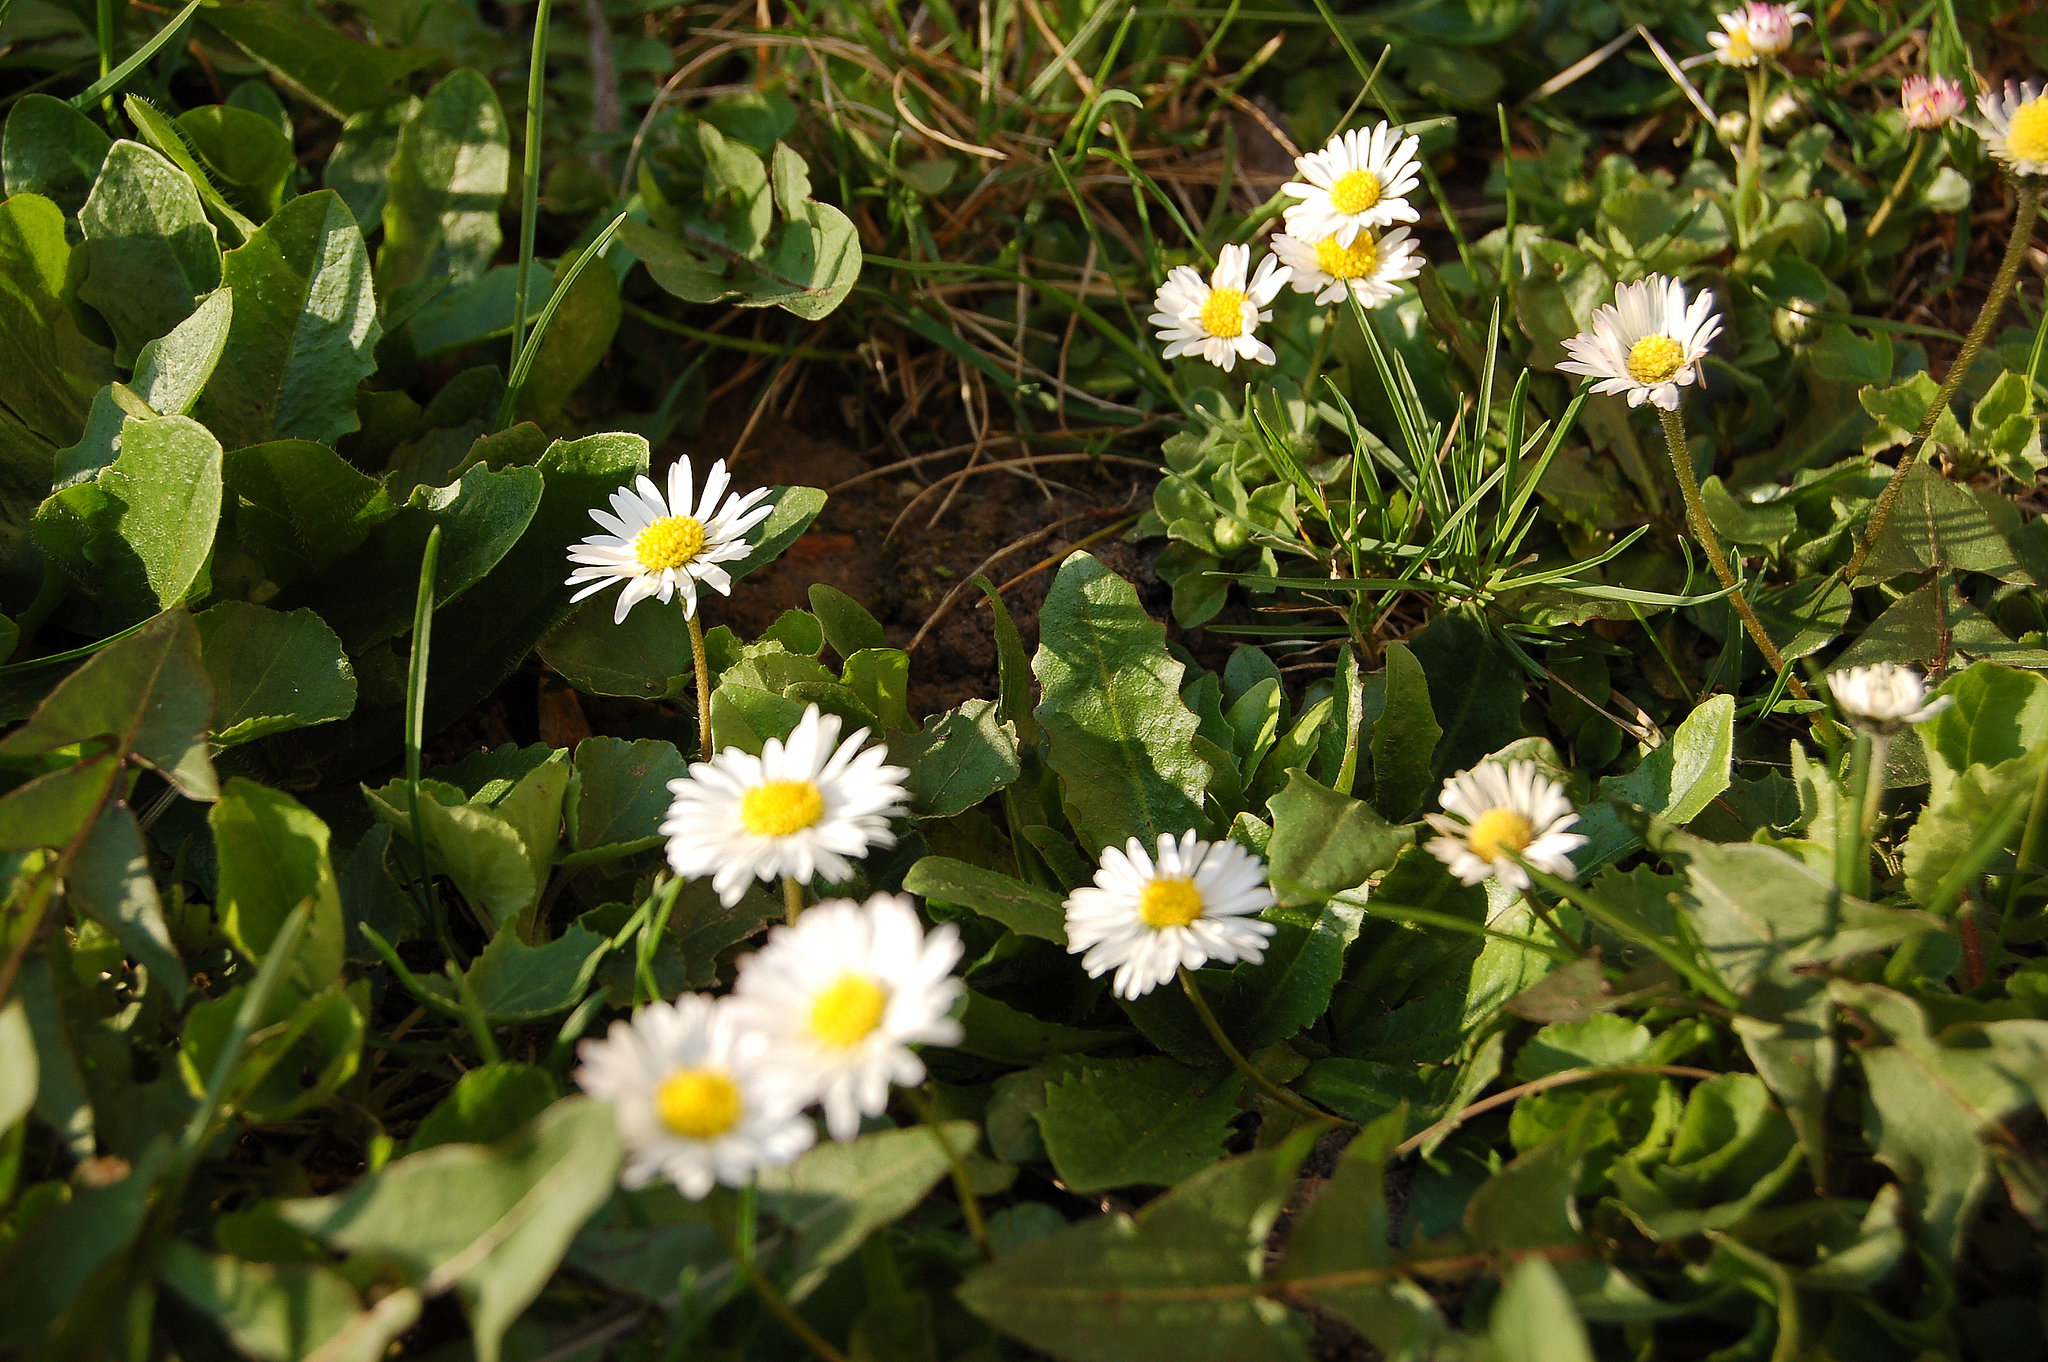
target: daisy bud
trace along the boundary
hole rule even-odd
[[[1885,735],[1931,718],[1954,702],[1951,695],[1927,702],[1925,680],[1910,668],[1888,663],[1850,668],[1832,673],[1827,678],[1828,687],[1845,716],[1857,727]]]
[[[1906,77],[1901,90],[1901,101],[1908,127],[1916,130],[1929,131],[1943,128],[1965,111],[1968,101],[1959,83],[1946,77],[1914,74]]]

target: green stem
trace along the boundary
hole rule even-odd
[[[1870,790],[1877,739],[1871,733],[1859,731],[1853,740],[1844,788],[1845,804],[1836,827],[1837,861],[1836,883],[1841,894],[1860,898],[1868,898],[1869,854],[1869,831],[1874,819],[1874,801]]]
[[[1918,135],[1904,166],[1885,197],[1864,226],[1861,245],[1865,248],[1882,228],[1914,173],[1931,139],[1931,133],[1923,131]]]
[[[981,1205],[973,1187],[971,1174],[960,1152],[946,1138],[933,1103],[920,1090],[905,1088],[905,1094],[934,1138],[940,1145],[948,1164],[956,1195],[970,1234],[985,1259],[994,1259],[995,1252]]]
[[[1190,971],[1182,967],[1177,970],[1180,982],[1192,1006],[1213,1041],[1233,1066],[1255,1087],[1284,1108],[1307,1119],[1357,1129],[1355,1123],[1316,1108],[1297,1095],[1273,1082],[1251,1064],[1230,1040],[1212,1011]]]
[[[1746,73],[1749,102],[1749,112],[1743,152],[1738,171],[1737,195],[1734,215],[1738,245],[1746,245],[1749,241],[1751,204],[1755,198],[1760,169],[1761,139],[1769,71],[1760,63]]]
[[[1774,673],[1785,674],[1787,664],[1749,604],[1705,511],[1679,411],[1658,409],[1673,470],[1679,484],[1689,527],[1697,544],[1702,548],[1745,628]],[[1791,691],[1802,700],[1812,698],[1797,677],[1785,675]]]
[[[697,696],[701,760],[710,761],[715,753],[711,713],[711,683],[704,634],[699,615],[693,611],[686,620],[692,652]]]
[[[113,56],[115,43],[115,11],[114,0],[97,0],[96,19],[99,76],[103,82],[114,66]],[[102,99],[103,110],[110,131],[114,127],[115,107],[110,90]]]
[[[785,907],[786,922],[792,926],[796,923],[805,906],[802,887],[794,877],[786,875],[781,878]]]
[[[527,92],[518,273],[515,284],[514,317],[511,354],[515,363],[523,347],[528,309],[529,276],[533,260],[537,218],[537,203],[543,123],[543,103],[549,19],[552,0],[536,0]]]
[[[740,1245],[736,1241],[729,1246],[736,1264],[756,1294],[774,1315],[822,1362],[848,1362],[846,1356],[826,1340],[806,1321],[801,1317],[759,1269],[750,1252],[742,1254]]]
[[[1883,531],[1900,494],[1904,478],[1932,442],[1932,432],[1979,354],[2012,290],[2031,241],[2042,200],[2042,183],[2033,177],[2015,180],[2018,200],[2012,234],[1984,305],[1908,446],[1908,452],[1899,461],[1872,510],[1864,539],[1844,570],[1844,580],[1852,583]]]

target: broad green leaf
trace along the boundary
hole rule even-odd
[[[0,1008],[0,1135],[6,1134],[34,1108],[38,1089],[39,1067],[35,1041],[23,1001],[14,998]]]
[[[415,351],[423,357],[438,357],[492,340],[510,337],[516,308],[518,270],[515,264],[491,267],[470,284],[443,289],[415,313],[408,328]],[[530,324],[551,295],[555,274],[544,261],[534,261],[529,272],[528,320]]]
[[[736,583],[747,575],[774,561],[795,542],[818,516],[826,503],[827,495],[820,489],[802,486],[775,486],[771,490],[766,502],[774,508],[769,517],[748,535],[754,547],[746,557],[725,567],[729,576]]]
[[[357,42],[294,6],[272,0],[248,0],[233,6],[209,7],[204,11],[205,23],[232,41],[250,57],[338,119],[357,113],[387,100],[409,74],[438,60],[438,53],[418,48],[383,48]]]
[[[354,403],[357,385],[375,370],[374,348],[381,335],[367,252],[355,221],[338,196],[323,190],[294,200],[268,220],[245,244],[227,253],[222,274],[237,300],[223,360],[203,393],[197,412],[226,445],[237,449],[275,439],[300,439],[330,444],[359,425]]]
[[[568,400],[606,356],[623,314],[617,273],[600,259],[582,269],[554,314],[534,356],[533,367],[519,395],[518,410],[522,417],[551,427],[559,423]],[[557,261],[551,283],[540,299],[547,302],[575,263],[579,253],[566,253]],[[536,312],[542,302],[530,302]]]
[[[298,1362],[339,1335],[362,1311],[361,1299],[343,1277],[321,1264],[300,1262],[268,1263],[242,1261],[229,1255],[204,1253],[180,1241],[167,1245],[157,1269],[160,1279],[183,1304],[214,1323],[242,1353],[270,1362]]]
[[[961,1018],[965,1035],[954,1049],[1003,1064],[1035,1064],[1054,1056],[1085,1053],[1118,1042],[1123,1032],[1085,1029],[1042,1020],[970,988]],[[1036,1142],[1037,1132],[1034,1126],[1029,1135]],[[1044,1158],[1042,1148],[1032,1157]]]
[[[128,417],[121,427],[119,456],[91,480],[56,492],[37,512],[32,529],[38,545],[77,579],[90,586],[109,616],[124,623],[136,622],[185,601],[199,580],[213,546],[223,493],[221,448],[207,428],[185,416],[147,420]]]
[[[494,811],[464,803],[460,791],[433,781],[423,781],[420,814],[430,860],[493,925],[510,920],[534,900],[540,888],[533,871],[533,860],[520,834]],[[373,811],[405,842],[413,842],[410,807],[402,779],[368,793]]]
[[[1463,1217],[1465,1231],[1476,1246],[1508,1252],[1572,1245],[1580,1241],[1581,1231],[1575,1195],[1588,1142],[1613,1090],[1593,1094],[1577,1106],[1566,1129],[1537,1148],[1520,1155],[1485,1182],[1468,1202]]]
[[[1998,624],[1961,594],[1954,574],[1945,572],[1888,605],[1849,648],[1830,662],[1834,670],[1881,663],[1909,664],[1928,671],[1941,660],[1951,665],[1959,661],[1993,660],[2017,666],[2048,667],[2048,649],[2010,639]]]
[[[420,1124],[409,1143],[408,1152],[416,1152],[439,1145],[454,1143],[487,1144],[507,1137],[545,1110],[558,1096],[554,1079],[544,1070],[526,1064],[506,1062],[468,1069]]]
[[[667,782],[686,777],[688,764],[672,743],[651,738],[632,741],[597,735],[579,743],[574,752],[575,777],[566,809],[571,850],[582,851],[640,843],[657,836],[671,801]]]
[[[293,1119],[322,1103],[357,1072],[366,1029],[359,1001],[368,1001],[368,984],[359,982],[352,990],[338,982],[310,995],[295,983],[285,982],[276,987],[232,1070],[221,1101],[255,1124],[270,1124]],[[208,1080],[231,1037],[234,1020],[248,997],[251,985],[245,985],[197,1004],[188,1012],[178,1062],[188,1090],[196,1097],[206,1093]]]
[[[235,527],[243,547],[261,563],[270,580],[286,587],[306,576],[324,572],[362,544],[374,528],[396,513],[383,487],[323,445],[297,440],[266,443],[230,451],[224,458],[224,484],[237,500]]]
[[[1391,822],[1406,822],[1414,816],[1431,790],[1434,748],[1442,734],[1433,710],[1428,682],[1412,651],[1404,643],[1390,642],[1385,651],[1384,706],[1373,724],[1370,747],[1374,782],[1373,807]]]
[[[162,1162],[162,1150],[111,1181],[77,1188],[64,1201],[33,1220],[13,1247],[6,1273],[0,1275],[0,1348],[21,1350],[22,1355],[40,1355],[36,1346],[46,1331],[80,1296],[95,1271],[129,1246],[150,1207],[150,1192]]]
[[[842,303],[857,282],[862,264],[862,248],[853,222],[837,208],[812,200],[808,175],[801,157],[779,141],[774,149],[771,172],[776,201],[784,219],[777,248],[760,268],[770,283],[741,305],[758,305],[771,302],[800,317],[813,321],[828,315]]]
[[[808,590],[808,600],[811,611],[822,623],[827,641],[842,660],[861,650],[887,646],[883,628],[867,610],[850,596],[827,583],[815,583]]]
[[[1051,1161],[1068,1188],[1083,1194],[1134,1185],[1171,1185],[1201,1171],[1217,1159],[1243,1080],[1233,1069],[1197,1070],[1156,1055],[1133,1060],[1089,1060],[1078,1074],[1048,1088],[1046,1105],[1036,1118]]]
[[[629,612],[625,621],[614,623],[615,591],[606,591],[576,607],[564,622],[540,642],[540,657],[577,689],[590,694],[628,697],[654,701],[680,697],[691,688],[694,668],[689,638],[675,608],[665,608],[657,601],[642,602]]]
[[[576,1231],[613,1192],[621,1155],[613,1116],[608,1106],[577,1096],[556,1103],[524,1129],[493,1145],[448,1144],[407,1156],[362,1179],[341,1196],[285,1203],[281,1210],[286,1220],[336,1248],[389,1263],[426,1295],[454,1289],[466,1309],[479,1362],[499,1362],[506,1330],[546,1284]]]
[[[223,748],[291,729],[343,719],[355,708],[356,677],[338,639],[316,613],[305,609],[284,613],[229,600],[196,615],[204,661],[215,692],[214,741]]]
[[[53,201],[68,215],[75,215],[83,207],[113,141],[84,114],[65,101],[36,91],[22,96],[9,113],[0,146],[0,173],[4,173],[4,193],[6,198],[35,193]]]
[[[196,157],[188,141],[171,119],[146,99],[134,94],[123,97],[122,108],[144,142],[184,174],[196,190],[208,216],[229,242],[244,241],[256,231],[256,223],[229,201],[216,185],[212,173]]]
[[[166,924],[139,823],[127,805],[117,800],[104,804],[86,837],[75,849],[66,890],[72,904],[104,925],[120,943],[125,952],[148,970],[154,986],[163,988],[173,1003],[182,1002],[186,985],[185,972]]]
[[[223,264],[216,237],[192,180],[163,156],[142,144],[125,140],[114,143],[79,218],[86,255],[86,271],[77,296],[102,314],[116,339],[116,362],[132,366],[143,343],[165,334],[192,312],[199,299],[221,285]]]
[[[77,440],[94,394],[112,373],[106,352],[85,338],[72,314],[74,248],[66,241],[66,216],[49,200],[32,193],[15,193],[0,204],[0,525],[22,525],[51,489],[54,451]]]
[[[1499,1362],[1594,1362],[1594,1355],[1584,1324],[1560,1275],[1545,1257],[1531,1254],[1519,1260],[1508,1274],[1489,1321],[1489,1337]]]
[[[951,817],[972,808],[1019,778],[1021,768],[1013,726],[999,718],[996,702],[970,699],[957,708],[931,720],[923,731],[902,742],[896,756],[908,762],[913,806],[918,816],[934,818]]]
[[[502,241],[497,210],[509,184],[510,156],[506,119],[488,82],[475,71],[461,68],[441,80],[429,93],[418,115],[402,131],[388,170],[387,200],[383,216],[385,239],[378,259],[377,286],[384,295],[406,285],[446,275],[459,286],[482,276]]]
[[[1992,766],[1972,765],[1947,784],[1941,795],[1931,798],[1912,826],[1901,850],[1908,892],[1916,902],[1939,912],[1953,906],[1956,893],[1967,890],[1979,874],[2005,868],[2002,853],[2017,849],[2028,809],[2032,805],[2043,761],[2048,759],[2048,750],[2038,746],[2029,754]]]
[[[417,115],[422,105],[418,98],[405,94],[347,117],[340,138],[322,170],[322,186],[339,194],[359,224],[369,228],[380,225],[387,196],[388,167],[397,149],[401,129]]]
[[[231,205],[255,222],[262,223],[279,210],[290,196],[298,165],[290,139],[271,118],[230,105],[208,105],[187,111],[175,119],[175,128]]]
[[[1387,823],[1367,804],[1324,788],[1300,770],[1291,771],[1286,787],[1269,801],[1275,827],[1269,847],[1271,884],[1282,905],[1297,906],[1319,903],[1336,894],[1364,885],[1369,878],[1389,868],[1403,847],[1413,842],[1413,830]]]
[[[1416,661],[1421,664],[1441,737],[1437,743],[1432,774],[1438,780],[1465,769],[1521,736],[1520,707],[1526,684],[1518,663],[1493,640],[1482,623],[1458,613],[1441,615],[1409,641]]]
[[[1950,570],[1982,572],[2012,582],[2026,577],[2006,540],[1968,489],[1948,480],[1925,459],[1909,469],[1884,532],[1861,568],[1853,585],[1862,586],[1931,570],[1937,563]]]
[[[229,780],[209,817],[219,864],[218,908],[225,933],[246,956],[260,964],[292,910],[310,899],[312,913],[288,975],[311,995],[339,979],[343,963],[344,927],[338,883],[329,856],[329,831],[325,823],[290,796],[239,777]]]
[[[128,386],[158,415],[188,415],[218,364],[227,344],[234,312],[232,291],[223,289],[207,296],[192,314],[166,335],[143,345]]]
[[[1958,778],[1974,765],[1995,767],[2035,750],[2048,740],[2048,678],[2037,672],[1980,661],[1942,685],[1938,693],[1951,699],[1949,705],[1916,729],[1927,756],[1931,804],[1941,804]]]
[[[1001,873],[950,858],[927,855],[911,867],[904,880],[905,890],[939,903],[957,905],[994,920],[1020,934],[1065,945],[1064,910],[1059,896]]]
[[[564,1012],[581,1001],[609,942],[574,923],[560,937],[538,946],[528,946],[511,924],[501,928],[471,966],[467,976],[470,989],[487,1018],[502,1022],[530,1021]]]
[[[1603,800],[1583,809],[1573,830],[1590,840],[1573,855],[1583,876],[1619,859],[1640,842],[1612,802],[1616,800],[1644,809],[1671,824],[1682,825],[1696,817],[1729,786],[1734,737],[1734,697],[1722,693],[1696,707],[1661,746],[1646,754],[1631,773],[1601,779],[1599,790]]]
[[[1049,764],[1059,773],[1069,818],[1092,851],[1136,837],[1149,846],[1162,835],[1177,836],[1202,825],[1200,800],[1208,782],[1208,767],[1192,750],[1198,723],[1178,694],[1184,668],[1164,648],[1164,628],[1146,616],[1132,587],[1085,552],[1077,552],[1061,566],[1040,613],[1040,645],[1032,663],[1043,693],[1034,715],[1049,739]]]
[[[1360,932],[1365,914],[1362,908],[1337,897],[1316,910],[1271,909],[1266,918],[1277,927],[1258,964],[1240,964],[1231,970],[1227,987],[1219,991],[1216,1006],[1225,1028],[1243,1051],[1254,1051],[1293,1037],[1323,1014],[1342,971],[1345,953]]]

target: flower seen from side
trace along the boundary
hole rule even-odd
[[[1724,65],[1750,67],[1765,59],[1777,57],[1790,48],[1797,25],[1811,21],[1795,4],[1785,5],[1748,0],[1736,9],[1716,16],[1722,31],[1708,33],[1715,59]]]
[[[611,1106],[626,1156],[620,1181],[632,1189],[666,1177],[688,1198],[702,1199],[715,1183],[743,1187],[758,1169],[786,1164],[813,1144],[816,1130],[801,1113],[802,1103],[772,1080],[760,1060],[767,1043],[738,1026],[730,1003],[691,993],[671,1003],[657,1001],[639,1009],[629,1021],[615,1021],[604,1039],[581,1042],[576,1082],[591,1096]]]
[[[862,746],[869,732],[862,728],[840,742],[841,719],[809,706],[787,740],[768,739],[759,757],[731,747],[709,760],[691,764],[689,777],[669,782],[672,804],[661,827],[671,868],[686,878],[709,876],[724,905],[736,904],[754,879],[770,881],[786,875],[804,883],[821,873],[828,882],[842,882],[852,875],[851,861],[876,848],[895,845],[890,819],[907,811],[906,769],[886,764],[886,748]]]
[[[1347,247],[1331,235],[1311,244],[1283,232],[1272,239],[1273,252],[1291,269],[1290,286],[1298,293],[1314,293],[1317,305],[1340,303],[1349,291],[1365,307],[1376,307],[1399,295],[1399,283],[1420,274],[1423,260],[1406,228],[1397,228],[1380,237],[1361,231]]]
[[[1272,319],[1268,307],[1289,277],[1289,270],[1273,255],[1264,256],[1255,272],[1250,274],[1250,249],[1235,243],[1221,248],[1215,270],[1206,282],[1193,266],[1175,266],[1157,293],[1150,323],[1159,329],[1159,339],[1167,343],[1163,354],[1168,360],[1190,353],[1228,372],[1240,358],[1266,364],[1275,363],[1276,353],[1256,336],[1258,326]]]
[[[1322,149],[1296,158],[1298,180],[1283,185],[1282,192],[1300,201],[1284,211],[1286,234],[1311,245],[1333,236],[1340,246],[1349,247],[1360,233],[1417,221],[1420,214],[1405,198],[1418,185],[1419,171],[1415,153],[1420,138],[1402,135],[1390,125],[1383,122],[1370,129],[1354,129],[1336,137]]]
[[[693,505],[693,471],[689,459],[680,457],[669,471],[667,493],[645,474],[613,493],[610,512],[594,508],[589,514],[607,533],[587,537],[568,550],[575,567],[566,583],[580,588],[571,599],[578,601],[615,585],[622,586],[613,617],[620,624],[638,601],[655,597],[665,604],[680,594],[686,618],[695,616],[700,586],[729,595],[732,581],[721,564],[745,558],[752,549],[745,535],[772,514],[766,487],[742,495],[726,496],[729,479],[723,459],[714,462]]]
[[[1191,831],[1178,839],[1162,834],[1152,855],[1137,838],[1103,851],[1093,885],[1076,889],[1065,902],[1069,952],[1083,954],[1082,964],[1092,978],[1114,969],[1113,989],[1121,998],[1135,998],[1174,978],[1178,967],[1196,968],[1207,962],[1259,962],[1275,927],[1255,916],[1276,903],[1260,858],[1231,841],[1204,842]]]
[[[1681,387],[1700,381],[1700,364],[1721,328],[1711,291],[1704,291],[1688,304],[1684,286],[1676,279],[1654,274],[1637,283],[1620,285],[1613,303],[1597,308],[1591,328],[1563,342],[1571,357],[1557,366],[1563,371],[1594,378],[1596,393],[1625,394],[1632,408],[1648,400],[1664,410],[1677,410]]]
[[[863,904],[832,899],[807,909],[794,925],[775,929],[764,948],[742,961],[730,1004],[742,1024],[767,1040],[764,1062],[785,1091],[801,1102],[820,1101],[830,1134],[841,1141],[856,1136],[863,1116],[885,1111],[891,1084],[913,1087],[924,1081],[925,1068],[912,1045],[957,1045],[964,1031],[949,1014],[964,988],[950,973],[963,951],[956,928],[943,923],[927,934],[907,897],[879,893]]]
[[[1438,835],[1426,844],[1428,851],[1447,866],[1453,875],[1470,886],[1491,877],[1514,889],[1528,889],[1531,880],[1516,858],[1562,879],[1576,875],[1569,855],[1589,839],[1570,830],[1578,816],[1562,787],[1540,772],[1535,762],[1526,760],[1507,763],[1487,762],[1449,778],[1438,795],[1442,813],[1425,815]]]
[[[1968,105],[1967,97],[1959,83],[1946,77],[1915,74],[1906,77],[1901,88],[1901,102],[1907,126],[1915,130],[1930,131],[1945,127],[1965,111]]]
[[[1951,695],[1928,701],[1925,680],[1915,670],[1894,664],[1883,663],[1839,670],[1827,676],[1828,687],[1845,716],[1855,725],[1879,733],[1890,733],[1933,717],[1954,702]]]
[[[2048,175],[2048,94],[2039,82],[2008,82],[2001,90],[1981,94],[1976,102],[1982,119],[1975,127],[1994,157],[2017,176]]]

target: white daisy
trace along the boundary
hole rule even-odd
[[[1790,48],[1796,26],[1810,21],[1797,4],[1783,5],[1749,0],[1737,9],[1716,16],[1723,32],[1710,32],[1708,37],[1715,59],[1724,65],[1749,67],[1766,58],[1774,58]]]
[[[1283,232],[1272,238],[1273,252],[1291,269],[1291,288],[1300,293],[1314,293],[1319,306],[1340,302],[1349,289],[1365,307],[1375,307],[1399,295],[1399,282],[1418,276],[1423,260],[1406,228],[1397,228],[1380,237],[1361,231],[1347,247],[1331,235],[1311,244]]]
[[[1516,890],[1529,888],[1529,876],[1513,855],[1552,875],[1570,879],[1576,874],[1569,853],[1588,842],[1585,836],[1567,831],[1578,819],[1571,802],[1559,785],[1540,772],[1534,761],[1505,763],[1488,762],[1454,776],[1443,785],[1438,801],[1445,813],[1424,815],[1439,835],[1426,848],[1466,885],[1476,884],[1490,877]]]
[[[1239,357],[1266,364],[1275,363],[1275,352],[1255,336],[1257,326],[1272,319],[1268,307],[1290,275],[1275,256],[1266,256],[1247,282],[1250,252],[1246,245],[1229,245],[1220,250],[1217,267],[1207,283],[1192,266],[1175,266],[1157,293],[1150,323],[1159,329],[1159,339],[1168,343],[1163,356],[1168,359],[1191,353],[1229,372]]]
[[[670,469],[666,499],[654,480],[642,474],[633,486],[620,488],[611,497],[612,513],[594,509],[589,514],[608,533],[587,537],[569,549],[569,559],[578,565],[567,580],[568,585],[586,584],[571,598],[578,601],[616,584],[624,584],[615,609],[615,622],[622,622],[635,603],[652,596],[666,604],[680,591],[686,618],[695,616],[699,584],[729,595],[731,579],[718,564],[744,558],[752,550],[744,535],[770,515],[774,507],[761,504],[768,494],[766,487],[719,502],[730,482],[723,459],[715,462],[706,478],[702,496],[692,511],[693,472],[689,459],[680,457]]]
[[[1335,235],[1340,245],[1349,246],[1360,232],[1418,220],[1419,214],[1406,198],[1420,179],[1415,154],[1420,138],[1402,135],[1384,122],[1369,130],[1352,130],[1332,139],[1322,150],[1296,158],[1298,180],[1282,186],[1282,193],[1302,200],[1284,211],[1287,233],[1310,244]]]
[[[1911,668],[1887,663],[1854,667],[1829,674],[1827,685],[1844,714],[1854,723],[1880,733],[1889,733],[1927,720],[1953,703],[1953,696],[1944,696],[1928,703],[1924,679]]]
[[[1958,82],[1946,77],[1915,74],[1906,77],[1901,88],[1901,103],[1908,127],[1917,130],[1934,130],[1944,127],[1965,111],[1968,105],[1967,97]]]
[[[691,993],[671,1003],[654,1002],[636,1012],[630,1021],[614,1021],[605,1039],[581,1042],[576,1082],[591,1096],[611,1105],[627,1157],[620,1181],[633,1189],[664,1176],[692,1200],[704,1197],[716,1182],[743,1187],[756,1169],[788,1163],[815,1141],[814,1127],[801,1115],[802,1103],[771,1079],[759,1060],[766,1042],[739,1027],[729,1004]]]
[[[1994,156],[2015,175],[2048,175],[2048,96],[2039,82],[2007,82],[2003,89],[1979,95],[1977,103],[1983,122],[1973,125]]]
[[[1648,399],[1664,410],[1677,410],[1680,387],[1700,380],[1699,364],[1721,327],[1711,291],[1704,291],[1688,306],[1684,286],[1675,279],[1654,273],[1639,283],[1620,285],[1614,303],[1597,308],[1592,327],[1563,342],[1572,358],[1557,365],[1560,370],[1598,379],[1592,391],[1627,395],[1631,408]]]
[[[1124,848],[1105,847],[1093,886],[1076,889],[1065,902],[1069,951],[1084,954],[1082,963],[1092,978],[1114,968],[1113,989],[1120,996],[1133,999],[1174,978],[1178,967],[1196,968],[1208,961],[1257,963],[1276,927],[1253,916],[1276,904],[1260,858],[1231,841],[1203,842],[1190,830],[1177,841],[1169,835],[1159,836],[1156,856],[1148,856],[1140,839],[1131,838]]]
[[[836,1140],[854,1138],[863,1116],[885,1111],[891,1084],[914,1086],[924,1082],[925,1069],[912,1044],[955,1045],[965,1033],[948,1014],[965,989],[950,973],[963,952],[958,931],[948,923],[926,934],[909,898],[879,893],[863,904],[833,899],[807,909],[795,925],[775,929],[763,949],[743,960],[730,1002],[743,1025],[767,1039],[764,1062],[796,1100],[822,1102],[828,1129]]]
[[[852,876],[851,861],[874,848],[895,845],[889,819],[906,812],[906,769],[886,764],[885,747],[861,747],[869,732],[863,728],[839,743],[840,718],[809,706],[787,740],[768,739],[758,757],[732,747],[690,766],[690,777],[668,782],[674,800],[659,832],[667,838],[667,859],[677,873],[689,879],[709,875],[724,905],[736,905],[751,881],[791,877],[805,883],[819,873],[835,884]]]

